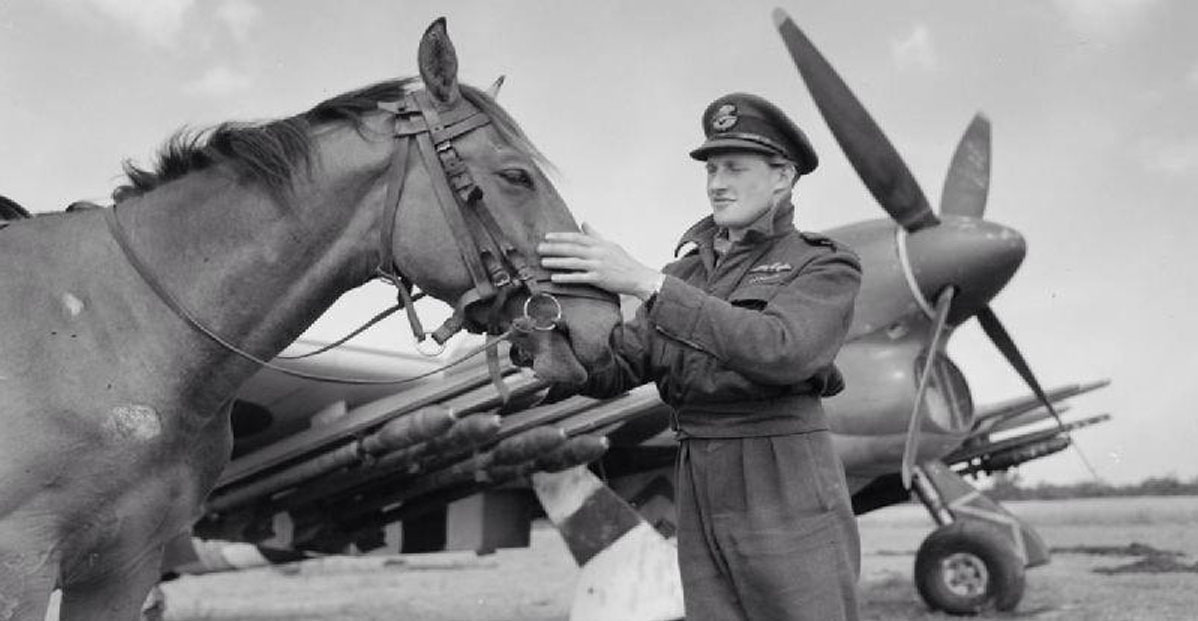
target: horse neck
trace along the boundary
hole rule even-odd
[[[289,204],[279,205],[264,190],[235,181],[229,171],[220,168],[192,174],[160,188],[143,199],[122,205],[118,211],[122,226],[129,231],[132,247],[160,283],[197,319],[226,340],[259,358],[271,359],[313,323],[342,293],[367,281],[378,261],[377,210],[367,206],[381,204],[380,165],[349,170],[343,165],[324,167],[317,149],[311,176],[299,174]],[[153,320],[175,336],[189,338],[192,346],[171,362],[180,366],[175,377],[194,378],[194,385],[178,386],[184,392],[202,392],[218,402],[232,394],[259,366],[227,351],[165,309],[165,305],[155,302]]]

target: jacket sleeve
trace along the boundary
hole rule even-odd
[[[610,363],[604,367],[590,370],[587,381],[578,392],[583,395],[598,398],[605,398],[617,395],[655,379],[651,375],[650,366],[650,325],[648,321],[646,308],[643,304],[632,319],[613,328],[609,338]]]
[[[787,282],[780,284],[762,309],[754,309],[737,306],[673,277],[667,277],[655,303],[647,316],[657,331],[675,340],[714,356],[728,368],[757,383],[769,385],[788,385],[806,380],[832,363],[848,331],[861,278],[860,266],[855,256],[843,250],[827,250],[808,262]]]

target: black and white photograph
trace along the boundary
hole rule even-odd
[[[942,621],[971,618],[1070,621],[1187,621],[1198,615],[1198,383],[1196,244],[1198,209],[1198,5],[1177,0],[900,1],[526,0],[0,0],[0,621]]]

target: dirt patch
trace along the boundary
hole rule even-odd
[[[1143,557],[1138,560],[1127,564],[1110,567],[1098,567],[1091,570],[1095,573],[1107,575],[1128,574],[1198,573],[1198,563],[1186,563],[1181,560],[1185,555],[1178,551],[1160,549],[1150,545],[1137,542],[1122,546],[1077,546],[1053,548],[1053,553],[1073,553],[1103,556],[1134,556]]]
[[[1164,550],[1142,543],[1134,542],[1128,545],[1118,546],[1085,546],[1055,547],[1051,548],[1051,553],[1073,553],[1106,556],[1164,556],[1175,557],[1184,555],[1181,551]]]
[[[1096,573],[1107,575],[1138,573],[1151,574],[1174,573],[1198,573],[1198,562],[1189,564],[1181,562],[1174,556],[1162,555],[1146,556],[1137,561],[1128,564],[1112,567],[1100,567],[1092,570]]]

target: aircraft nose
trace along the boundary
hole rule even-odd
[[[946,286],[952,285],[958,288],[948,320],[953,326],[967,319],[986,306],[1014,275],[1026,255],[1026,244],[1022,235],[1010,227],[977,218],[945,215],[939,225],[920,230],[908,236],[907,245],[913,275],[926,299],[930,301]]]

